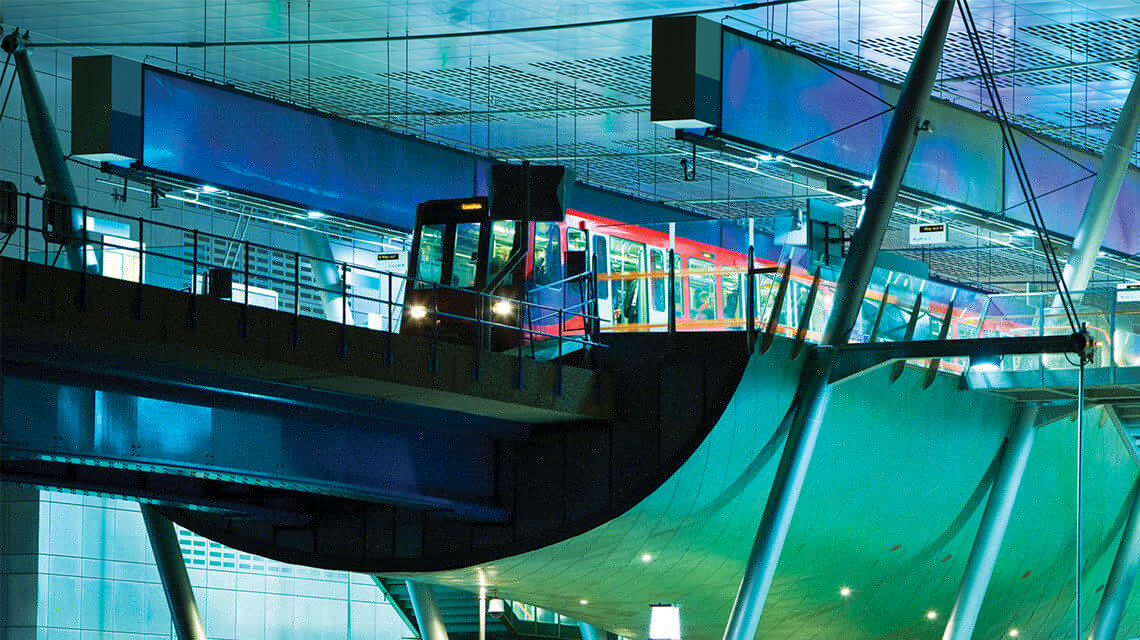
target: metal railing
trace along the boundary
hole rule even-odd
[[[818,341],[825,325],[841,263],[822,264],[807,250],[786,247],[780,254],[739,266],[604,273],[596,270],[526,290],[521,300],[409,278],[404,274],[339,261],[332,264],[340,275],[340,288],[320,287],[309,275],[322,261],[299,252],[113,212],[82,208],[88,252],[103,251],[103,275],[187,292],[190,322],[195,320],[196,297],[209,291],[211,269],[226,269],[233,277],[232,301],[243,306],[243,328],[251,306],[264,306],[293,313],[294,317],[309,316],[396,333],[407,318],[405,291],[429,291],[430,301],[422,310],[422,322],[450,321],[513,333],[517,357],[538,358],[541,344],[546,357],[559,357],[573,349],[602,346],[597,332],[743,330],[764,349],[774,335],[784,335],[800,343]],[[989,295],[893,271],[876,269],[850,340],[857,342],[929,339],[939,337],[946,322],[948,338],[1039,336],[1069,331],[1053,293]],[[1111,288],[1072,293],[1089,331],[1101,346],[1091,367],[1140,367],[1140,290],[1124,298]],[[62,246],[48,241],[41,197],[22,193],[17,221],[3,221],[0,255],[54,265],[62,254]],[[615,283],[623,283],[625,294],[640,287],[641,304],[654,305],[655,312],[647,323],[614,320]],[[1009,371],[1063,369],[1077,366],[1062,356],[1012,356],[990,366]],[[684,314],[675,293],[691,296],[697,281],[712,289],[718,310],[712,318],[695,317],[691,298]],[[437,301],[451,290],[478,300],[471,316],[441,309]],[[971,363],[962,358],[911,362],[950,372],[963,372]],[[723,294],[726,281],[735,280],[738,300],[726,314]],[[501,301],[512,305],[513,321],[491,310]],[[546,291],[561,295],[562,305],[536,302]],[[576,286],[581,293],[571,302],[566,293]],[[479,348],[490,348],[481,330]],[[653,296],[664,290],[664,304]]]
[[[597,316],[589,314],[589,299],[565,309],[524,300],[508,300],[499,296],[410,278],[405,274],[339,261],[324,261],[301,252],[120,213],[79,206],[85,226],[79,231],[87,238],[86,253],[102,252],[102,274],[81,271],[81,287],[85,287],[87,275],[102,275],[138,283],[137,306],[142,313],[142,284],[186,292],[188,299],[187,323],[197,322],[197,299],[219,284],[211,278],[228,281],[231,292],[226,298],[242,307],[242,332],[248,331],[249,307],[258,306],[294,314],[295,332],[301,316],[316,317],[341,324],[397,333],[407,318],[405,292],[430,290],[432,303],[424,307],[422,320],[430,325],[445,320],[515,333],[519,344],[553,340],[575,344],[577,348],[601,346],[589,329],[597,327]],[[4,220],[0,238],[0,255],[59,267],[63,246],[48,240],[48,216],[44,215],[43,197],[20,193],[17,220]],[[439,309],[438,300],[444,291],[457,291],[478,301],[471,317]],[[339,287],[320,286],[311,275],[325,264],[331,265],[339,275]],[[495,320],[490,309],[503,300],[512,305],[518,323]],[[546,327],[522,321],[528,317],[556,317],[559,323]],[[580,318],[581,330],[567,330],[568,319]],[[518,349],[519,358],[534,351]]]

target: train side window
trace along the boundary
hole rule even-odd
[[[605,274],[609,272],[609,263],[607,238],[601,235],[595,234],[592,239],[592,250],[593,256],[599,275]],[[604,281],[599,284],[597,296],[601,299],[610,299],[610,281]]]
[[[421,229],[419,252],[417,259],[417,280],[424,284],[436,284],[440,282],[443,256],[443,241],[446,225],[441,224],[423,225]]]
[[[722,277],[722,286],[724,303],[723,316],[726,319],[741,319],[743,316],[743,308],[741,292],[742,290],[741,284],[742,274],[727,274]]]
[[[461,223],[456,226],[455,248],[451,282],[453,286],[468,288],[473,287],[475,283],[480,229],[481,223]]]
[[[535,226],[534,269],[534,279],[537,285],[544,285],[559,282],[562,278],[562,267],[561,234],[557,223],[539,222]]]
[[[567,227],[567,251],[584,251],[587,249],[586,234],[583,230],[573,227]]]
[[[666,278],[662,276],[652,278],[652,291],[653,309],[656,313],[665,311],[666,305]],[[662,250],[654,248],[650,248],[650,270],[656,272],[664,272],[666,268],[664,254]]]
[[[492,230],[489,254],[488,283],[493,281],[506,265],[511,256],[514,245],[516,222],[512,220],[497,220],[492,223]],[[509,278],[506,283],[510,283]]]
[[[716,299],[715,276],[711,274],[699,273],[705,270],[711,270],[714,266],[712,262],[691,257],[688,258],[690,299],[691,318],[710,320],[716,318]]]

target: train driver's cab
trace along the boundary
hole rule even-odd
[[[427,201],[418,206],[408,271],[409,281],[402,333],[435,335],[447,341],[474,344],[477,339],[497,350],[558,333],[558,321],[571,325],[566,315],[551,311],[582,299],[578,291],[566,292],[565,224],[555,221],[526,221],[514,219],[492,219],[486,197]]]

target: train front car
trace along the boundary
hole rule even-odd
[[[436,337],[442,340],[502,350],[525,344],[535,347],[552,338],[573,335],[581,337],[587,330],[592,285],[586,265],[585,251],[567,247],[565,223],[558,221],[528,221],[490,212],[486,197],[427,201],[418,206],[408,271],[409,289],[404,310],[403,333]]]

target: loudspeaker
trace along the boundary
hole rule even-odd
[[[552,165],[532,165],[525,163],[521,165],[496,164],[491,167],[490,202],[490,215],[491,219],[542,221],[563,221],[568,200],[574,180],[573,173],[562,166]]]
[[[232,272],[229,268],[212,267],[208,270],[207,285],[207,296],[220,299],[230,299],[232,296]]]
[[[9,181],[0,181],[0,233],[7,235],[12,233],[18,228],[18,192],[15,184]]]

